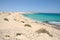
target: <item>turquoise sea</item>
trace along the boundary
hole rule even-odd
[[[25,16],[30,18],[34,20],[45,22],[56,23],[58,22],[60,25],[60,13],[34,13],[30,14],[22,14]]]

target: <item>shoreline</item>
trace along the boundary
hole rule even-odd
[[[42,21],[38,21],[25,16],[22,14],[28,14],[26,13],[32,14],[29,12],[14,12],[14,13],[18,15],[18,14],[22,16],[24,18],[28,20],[30,20],[30,22],[40,23],[44,24],[53,25],[53,27],[58,29],[60,30],[60,25],[58,25],[52,24],[47,21],[43,21],[42,23]],[[13,14],[13,12],[8,12],[7,11],[7,15],[9,13]],[[1,12],[1,13],[5,14],[2,12]],[[6,13],[6,12],[5,11],[5,13]],[[56,27],[54,27],[54,26],[55,26]]]
[[[15,39],[20,40],[39,40],[40,39],[45,40],[43,39],[48,40],[48,39],[51,40],[60,40],[60,29],[59,31],[58,29],[51,27],[55,25],[51,25],[43,22],[36,21],[27,17],[23,16],[21,12],[21,14],[19,13],[13,13],[7,14],[9,13],[5,14],[1,14],[0,17],[0,39],[3,40],[9,40],[7,39],[11,40],[9,39],[13,40],[17,40]],[[19,34],[18,35],[18,36],[15,35]],[[2,33],[2,34],[1,35],[1,33]],[[7,35],[9,36],[6,36]],[[5,39],[2,39],[3,38]]]
[[[31,20],[35,22],[36,23],[41,23],[46,25],[46,24],[50,25],[54,25],[52,27],[57,29],[60,30],[60,25],[50,23],[47,21],[38,21],[25,16],[26,18]],[[24,16],[24,15],[23,14],[23,16]]]

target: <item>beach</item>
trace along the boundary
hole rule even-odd
[[[29,18],[21,14],[27,14],[23,12],[9,12],[5,13],[7,12],[2,13],[4,12],[0,13],[0,39],[3,40],[60,40],[60,29],[56,28],[56,25],[52,25],[47,23],[41,22],[36,21]],[[30,13],[30,12],[29,11],[29,13]],[[58,26],[57,25],[57,27],[58,27]],[[60,26],[59,25],[59,27],[60,27]]]

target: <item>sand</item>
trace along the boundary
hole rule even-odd
[[[29,18],[22,15],[22,12],[9,12],[5,13],[7,12],[4,12],[0,13],[0,40],[60,40],[60,30],[59,30],[53,27],[56,25],[51,25],[46,23],[40,22],[38,22]]]

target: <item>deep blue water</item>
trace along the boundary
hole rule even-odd
[[[45,22],[47,21],[51,23],[58,24],[60,25],[60,13],[34,13],[32,14],[22,14],[25,16],[30,18],[34,20]]]

